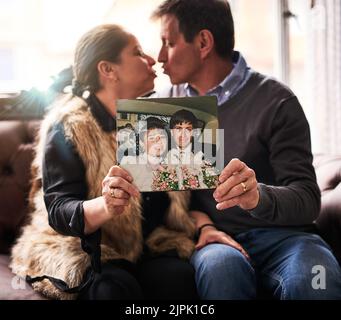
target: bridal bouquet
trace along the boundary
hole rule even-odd
[[[203,179],[204,184],[209,188],[216,188],[219,184],[219,174],[217,170],[213,167],[211,163],[205,160],[201,168],[202,169]]]
[[[182,180],[182,190],[195,189],[201,188],[200,187],[198,172],[193,168],[192,168],[185,166],[181,166]]]
[[[176,171],[176,167],[172,167],[165,165],[160,165],[157,169],[153,171],[153,175],[152,188],[153,191],[166,191],[179,190],[179,184],[178,177]]]

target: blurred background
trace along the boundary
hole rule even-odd
[[[313,148],[313,152],[341,153],[341,0],[230,0],[235,22],[236,36],[236,50],[241,51],[250,66],[256,70],[274,77],[288,85],[298,97],[303,107],[311,127]],[[156,58],[161,44],[159,37],[159,24],[149,20],[150,14],[162,0],[57,0],[0,0],[0,94],[4,95],[34,88],[40,91],[46,90],[52,83],[55,75],[72,64],[74,47],[80,36],[90,28],[101,23],[119,23],[137,36],[145,52]],[[156,80],[156,89],[162,88],[168,81],[168,77],[162,74],[160,65],[155,65],[159,76]]]

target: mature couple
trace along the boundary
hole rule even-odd
[[[19,275],[29,275],[35,289],[51,297],[89,299],[136,299],[140,298],[193,299],[198,294],[201,299],[255,299],[259,287],[278,299],[341,299],[341,275],[340,268],[329,247],[313,230],[312,225],[320,210],[320,196],[312,163],[309,127],[297,98],[285,86],[250,69],[239,52],[234,51],[234,26],[229,4],[220,0],[166,0],[155,12],[154,17],[161,19],[161,34],[162,44],[158,59],[174,85],[160,96],[183,96],[216,95],[219,104],[218,118],[225,137],[225,166],[219,178],[221,184],[213,191],[183,192],[138,193],[130,174],[116,164],[115,154],[107,152],[116,147],[115,132],[116,99],[139,97],[152,89],[155,74],[152,68],[155,61],[144,53],[135,37],[113,24],[96,27],[83,36],[76,49],[74,65],[75,89],[73,94],[61,98],[43,122],[33,168],[35,178],[31,195],[32,217],[12,251],[12,270]],[[323,266],[325,273],[325,290],[312,285],[316,266]],[[87,89],[91,95],[85,99],[81,93]],[[72,286],[74,295],[67,293]]]

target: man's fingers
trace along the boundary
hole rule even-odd
[[[228,193],[236,186],[241,185],[242,181],[245,184],[248,180],[255,179],[255,171],[245,166],[241,171],[233,174],[217,187],[214,193],[214,197],[219,201],[221,197],[225,196]],[[242,191],[244,192],[243,188]]]
[[[246,164],[238,159],[234,157],[222,171],[219,177],[219,182],[222,183],[228,178],[234,174],[234,173],[242,171],[246,166]]]
[[[217,210],[224,210],[238,205],[240,201],[239,197],[236,197],[229,200],[220,202],[216,205]]]
[[[199,250],[204,247],[207,243],[206,241],[201,238],[200,238],[198,242],[195,246],[195,249],[198,250]]]
[[[256,180],[257,179],[252,179],[236,185],[224,196],[220,197],[215,197],[216,202],[221,202],[226,201],[239,196],[240,197],[244,197],[246,196],[255,189],[257,188],[258,184]],[[246,187],[246,192],[245,190]]]
[[[222,242],[223,243],[232,247],[239,251],[248,259],[250,259],[249,255],[248,254],[239,243],[232,239],[233,238],[228,237],[224,236],[226,237],[223,237]]]

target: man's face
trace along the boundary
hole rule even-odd
[[[184,122],[180,124],[176,124],[172,130],[172,134],[174,138],[175,142],[180,149],[183,149],[187,147],[191,142],[192,133],[193,129],[193,125],[188,122]]]
[[[189,83],[194,82],[201,64],[200,53],[199,46],[195,40],[191,43],[186,42],[183,34],[179,30],[179,24],[177,18],[173,15],[164,15],[161,19],[161,34],[162,46],[159,53],[158,62],[162,63],[165,74],[169,75],[172,84],[177,84],[189,82]]]

